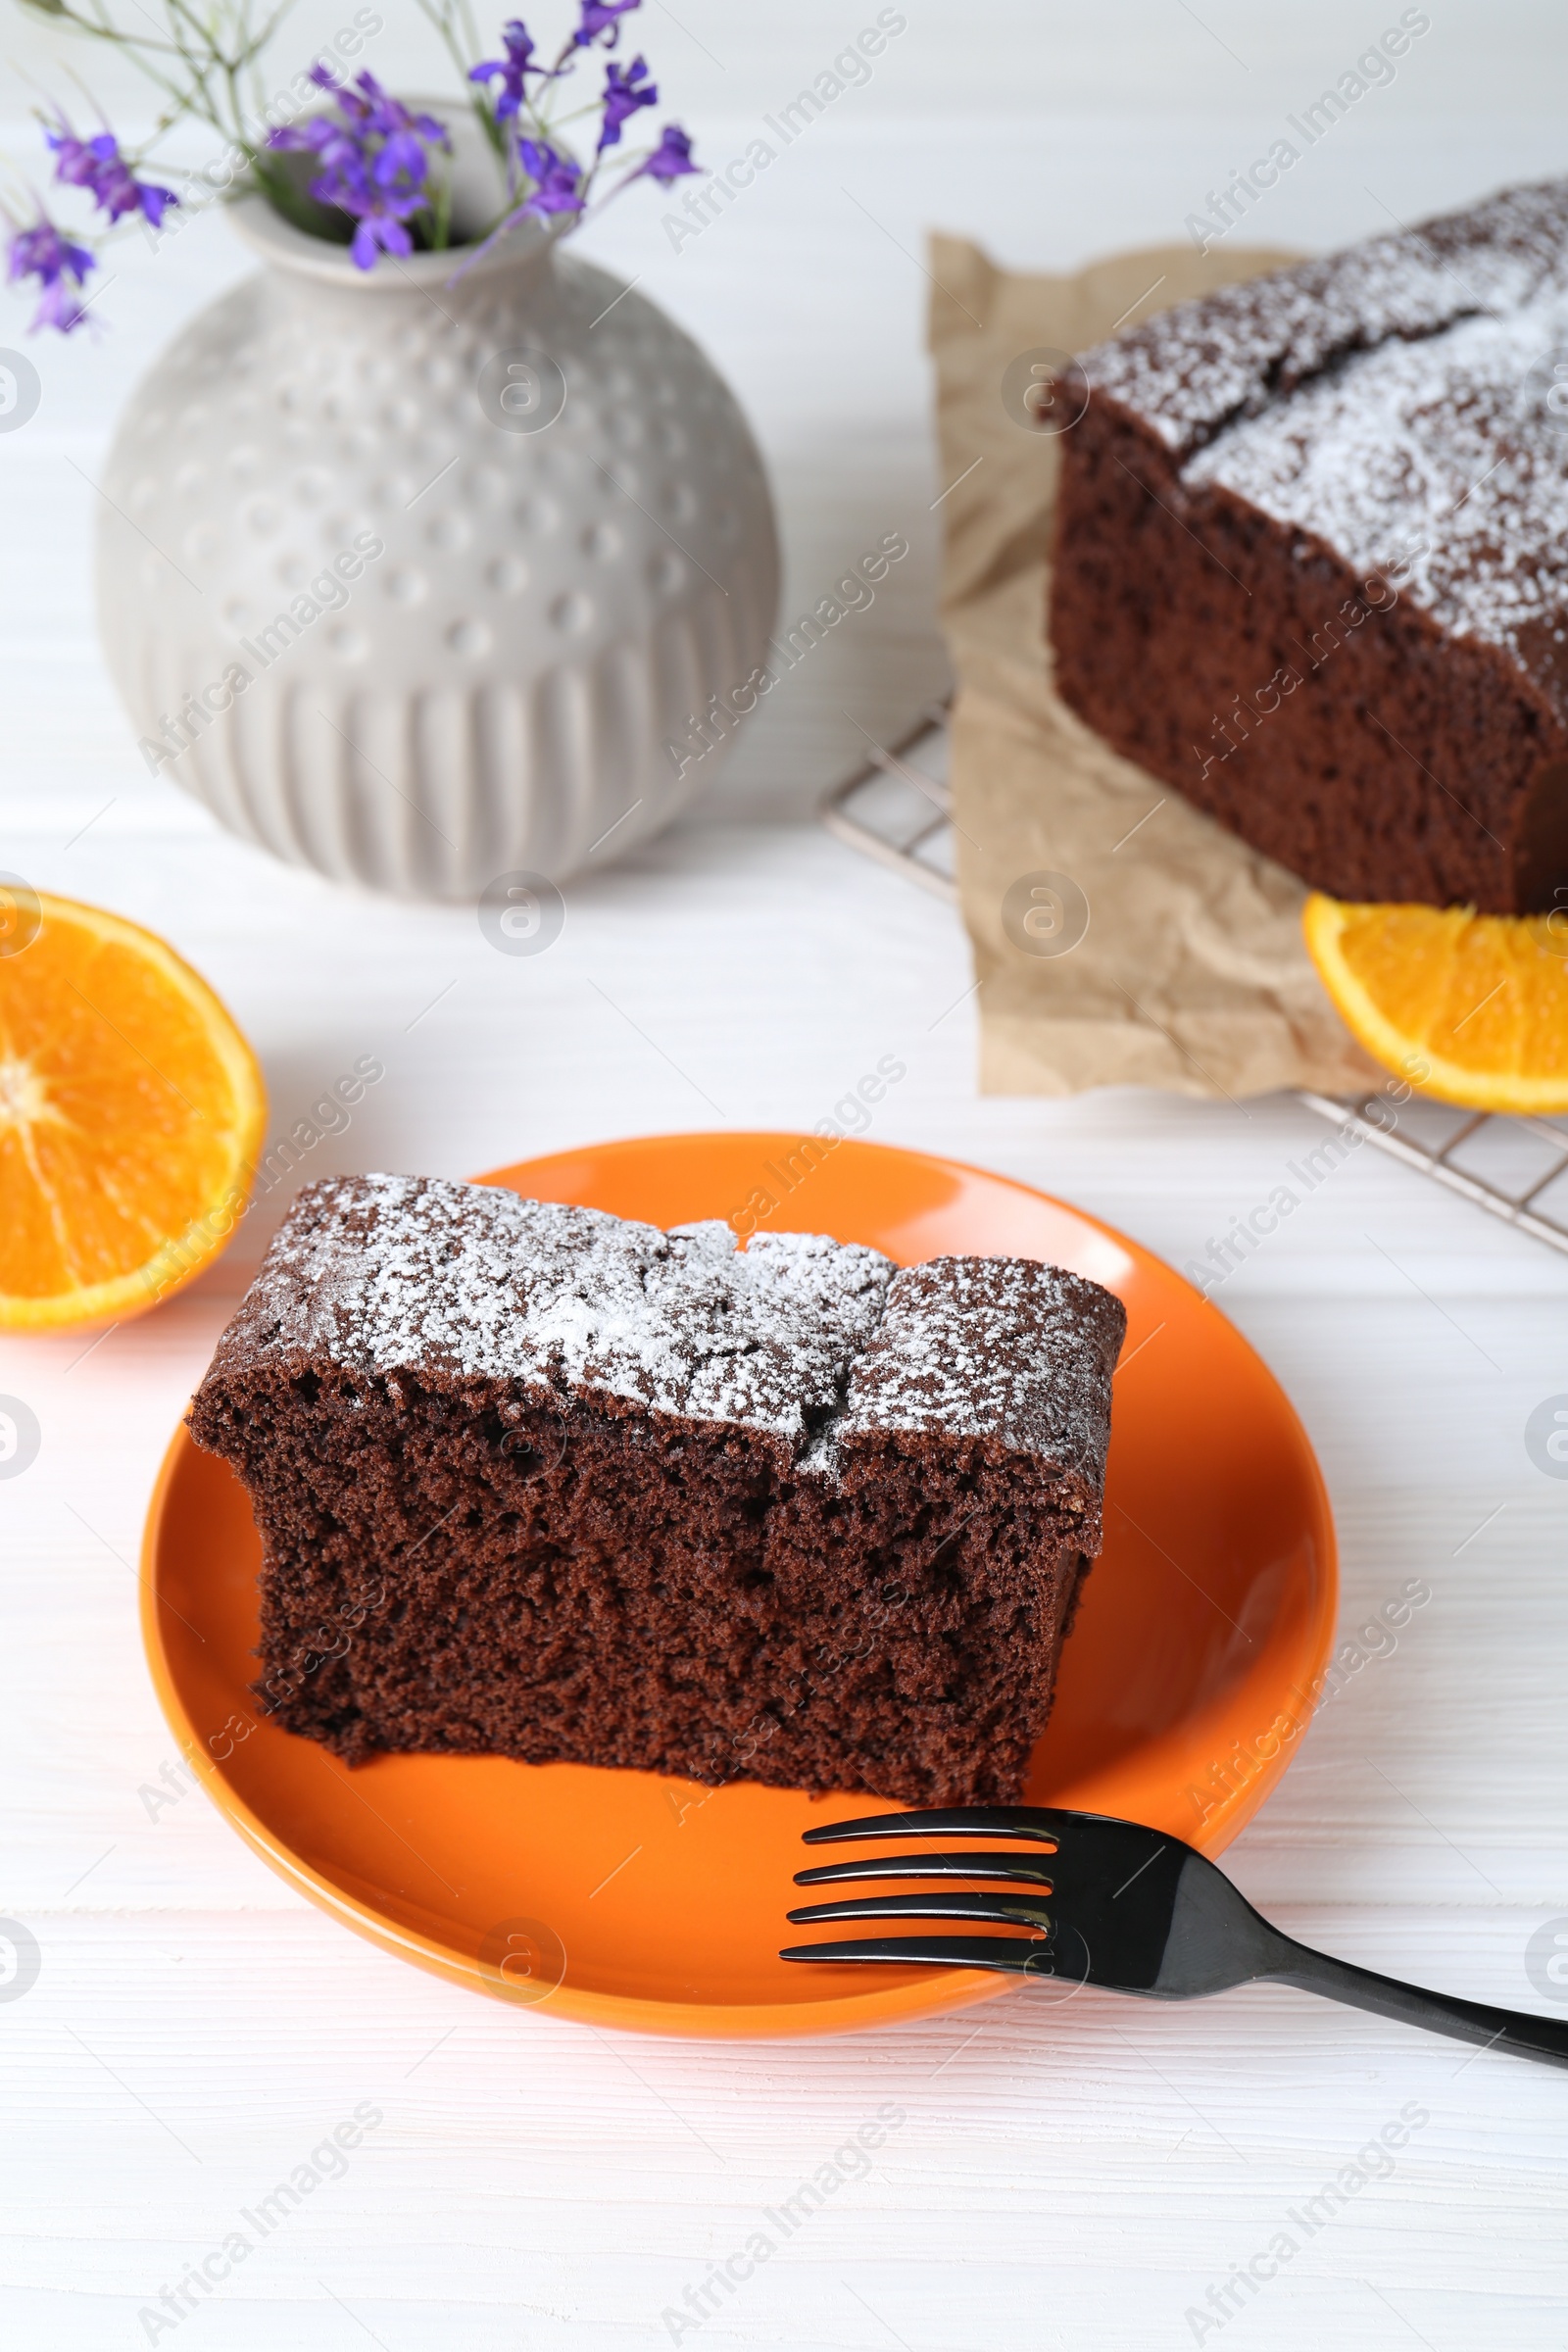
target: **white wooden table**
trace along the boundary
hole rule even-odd
[[[155,1465],[266,1235],[263,1213],[198,1287],[92,1349],[67,1337],[0,1345],[0,1391],[25,1396],[44,1430],[37,1463],[0,1488],[0,1909],[37,1936],[42,1973],[0,2016],[0,2335],[25,2352],[96,2352],[169,2338],[212,2352],[448,2352],[668,2343],[832,2352],[1128,2352],[1200,2342],[1556,2352],[1568,2339],[1564,2078],[1267,1988],[1170,2012],[1087,1994],[1056,2012],[1021,1992],[954,2019],[862,2040],[723,2047],[623,2038],[499,2008],[399,1965],[294,1899],[194,1791],[148,1808],[172,1747],[142,1664],[132,1565]],[[497,957],[465,911],[396,909],[268,862],[143,772],[95,653],[89,587],[92,474],[130,372],[242,264],[215,219],[154,256],[127,244],[101,342],[39,348],[41,414],[1,445],[0,863],[155,925],[211,977],[262,1052],[279,1129],[362,1053],[388,1072],[308,1172],[378,1166],[456,1174],[590,1138],[710,1124],[808,1125],[884,1052],[909,1064],[872,1133],[993,1165],[1080,1201],[1181,1264],[1268,1190],[1320,1129],[1289,1101],[1207,1106],[1118,1091],[1061,1104],[977,1099],[966,943],[950,912],[831,842],[807,820],[819,786],[942,684],[917,241],[928,222],[982,235],[1009,263],[1050,267],[1163,235],[1382,29],[1357,0],[1257,21],[1238,0],[1128,0],[1093,11],[1007,0],[981,15],[954,0],[905,0],[910,28],[762,187],[678,257],[631,203],[593,242],[706,338],[754,411],[775,471],[799,608],[875,532],[906,529],[916,555],[769,706],[708,805],[634,860],[571,890],[564,939],[537,960]],[[1531,1935],[1568,1910],[1568,1491],[1526,1456],[1526,1417],[1568,1383],[1568,1265],[1366,1152],[1334,1175],[1219,1295],[1296,1399],[1321,1454],[1342,1532],[1347,1632],[1415,1577],[1433,1597],[1320,1715],[1286,1782],[1229,1858],[1246,1891],[1295,1933],[1357,1960],[1508,2004],[1548,2006],[1526,1979]],[[1563,21],[1544,7],[1446,0],[1418,50],[1278,191],[1257,234],[1323,245],[1562,165]],[[876,14],[839,0],[682,0],[678,16],[650,0],[643,37],[710,155],[725,156]],[[878,2158],[719,2311],[687,2330],[662,2317],[885,2101],[904,2112]],[[176,2328],[143,2317],[362,2102],[383,2117],[346,2163]],[[366,60],[399,87],[435,78],[414,28],[395,21]],[[1344,2168],[1400,2113],[1421,2120],[1387,2174],[1358,2186]],[[1344,2206],[1291,2218],[1343,2174]],[[30,26],[7,27],[32,70],[44,54]]]

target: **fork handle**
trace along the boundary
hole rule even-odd
[[[1282,1957],[1260,1972],[1268,1978],[1392,2019],[1484,2047],[1493,2047],[1568,2068],[1568,2021],[1508,2010],[1411,1985],[1316,1951],[1277,1935]]]

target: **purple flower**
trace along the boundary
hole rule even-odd
[[[613,50],[618,38],[620,17],[640,5],[640,0],[582,0],[581,22],[573,37],[574,46],[589,47],[602,32],[608,34],[605,46]]]
[[[514,19],[503,27],[503,39],[507,54],[505,58],[486,62],[472,69],[468,77],[473,82],[487,82],[497,75],[502,76],[503,88],[495,109],[497,120],[504,120],[515,115],[526,98],[525,77],[531,73],[543,79],[548,77],[545,69],[530,64],[535,46],[523,22]]]
[[[79,287],[96,264],[91,251],[70,242],[43,214],[32,227],[16,232],[10,245],[8,280],[14,283],[35,276],[43,289],[38,309],[30,323],[32,330],[49,325],[69,334],[85,318],[85,308],[77,302],[70,280]]]
[[[397,257],[409,257],[414,250],[412,237],[403,222],[405,217],[393,206],[383,205],[378,207],[368,207],[357,217],[357,225],[350,249],[353,262],[361,270],[368,270],[373,267],[379,251]]]
[[[511,218],[515,219],[531,217],[545,221],[552,214],[574,214],[582,212],[584,199],[580,189],[581,173],[579,167],[548,145],[525,139],[518,141],[518,155],[528,176],[536,183],[532,193]]]
[[[604,103],[604,121],[599,143],[600,152],[620,142],[623,124],[641,108],[657,104],[658,86],[647,79],[649,70],[643,57],[639,54],[625,70],[609,63]]]
[[[667,188],[678,176],[702,172],[703,169],[692,160],[692,140],[678,125],[671,123],[664,125],[659,146],[633,176],[650,175]]]
[[[379,252],[405,257],[415,250],[405,222],[430,206],[429,171],[432,151],[450,148],[446,128],[433,117],[412,114],[401,102],[389,96],[369,73],[361,73],[353,85],[340,84],[324,64],[311,68],[311,78],[334,98],[338,117],[321,114],[301,126],[286,126],[273,132],[268,144],[278,149],[312,152],[318,157],[323,171],[310,185],[311,196],[345,213],[358,223],[350,251],[360,269],[370,270]]]
[[[112,223],[128,213],[140,211],[154,228],[160,226],[165,211],[180,201],[173,191],[158,184],[139,182],[120,151],[116,137],[106,132],[86,141],[76,138],[62,115],[60,132],[45,131],[46,143],[56,155],[56,180],[89,189],[97,206],[107,212]]]
[[[451,144],[445,127],[432,116],[413,116],[401,102],[390,96],[368,71],[359,74],[352,85],[339,82],[329,66],[319,61],[310,69],[309,77],[335,100],[341,120],[336,124],[326,116],[318,116],[303,126],[287,125],[272,132],[268,143],[274,148],[323,150],[334,137],[353,137],[361,141],[416,132],[428,145],[445,149]]]

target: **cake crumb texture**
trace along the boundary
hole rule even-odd
[[[381,1175],[331,1180],[301,1193],[193,1403],[192,1434],[234,1465],[250,1491],[264,1546],[261,1698],[282,1724],[358,1762],[381,1749],[484,1752],[878,1792],[905,1801],[982,1801],[1015,1795],[1050,1704],[1059,1648],[1087,1561],[1099,1550],[1110,1379],[1126,1319],[1118,1300],[1085,1278],[1026,1261],[948,1258],[899,1272],[876,1251],[808,1235],[759,1235],[742,1253],[727,1225],[658,1228],[485,1187]]]

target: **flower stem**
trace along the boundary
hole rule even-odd
[[[444,251],[449,247],[454,173],[450,165],[441,175],[437,186],[435,203],[432,212],[432,229],[430,235],[431,250]]]

